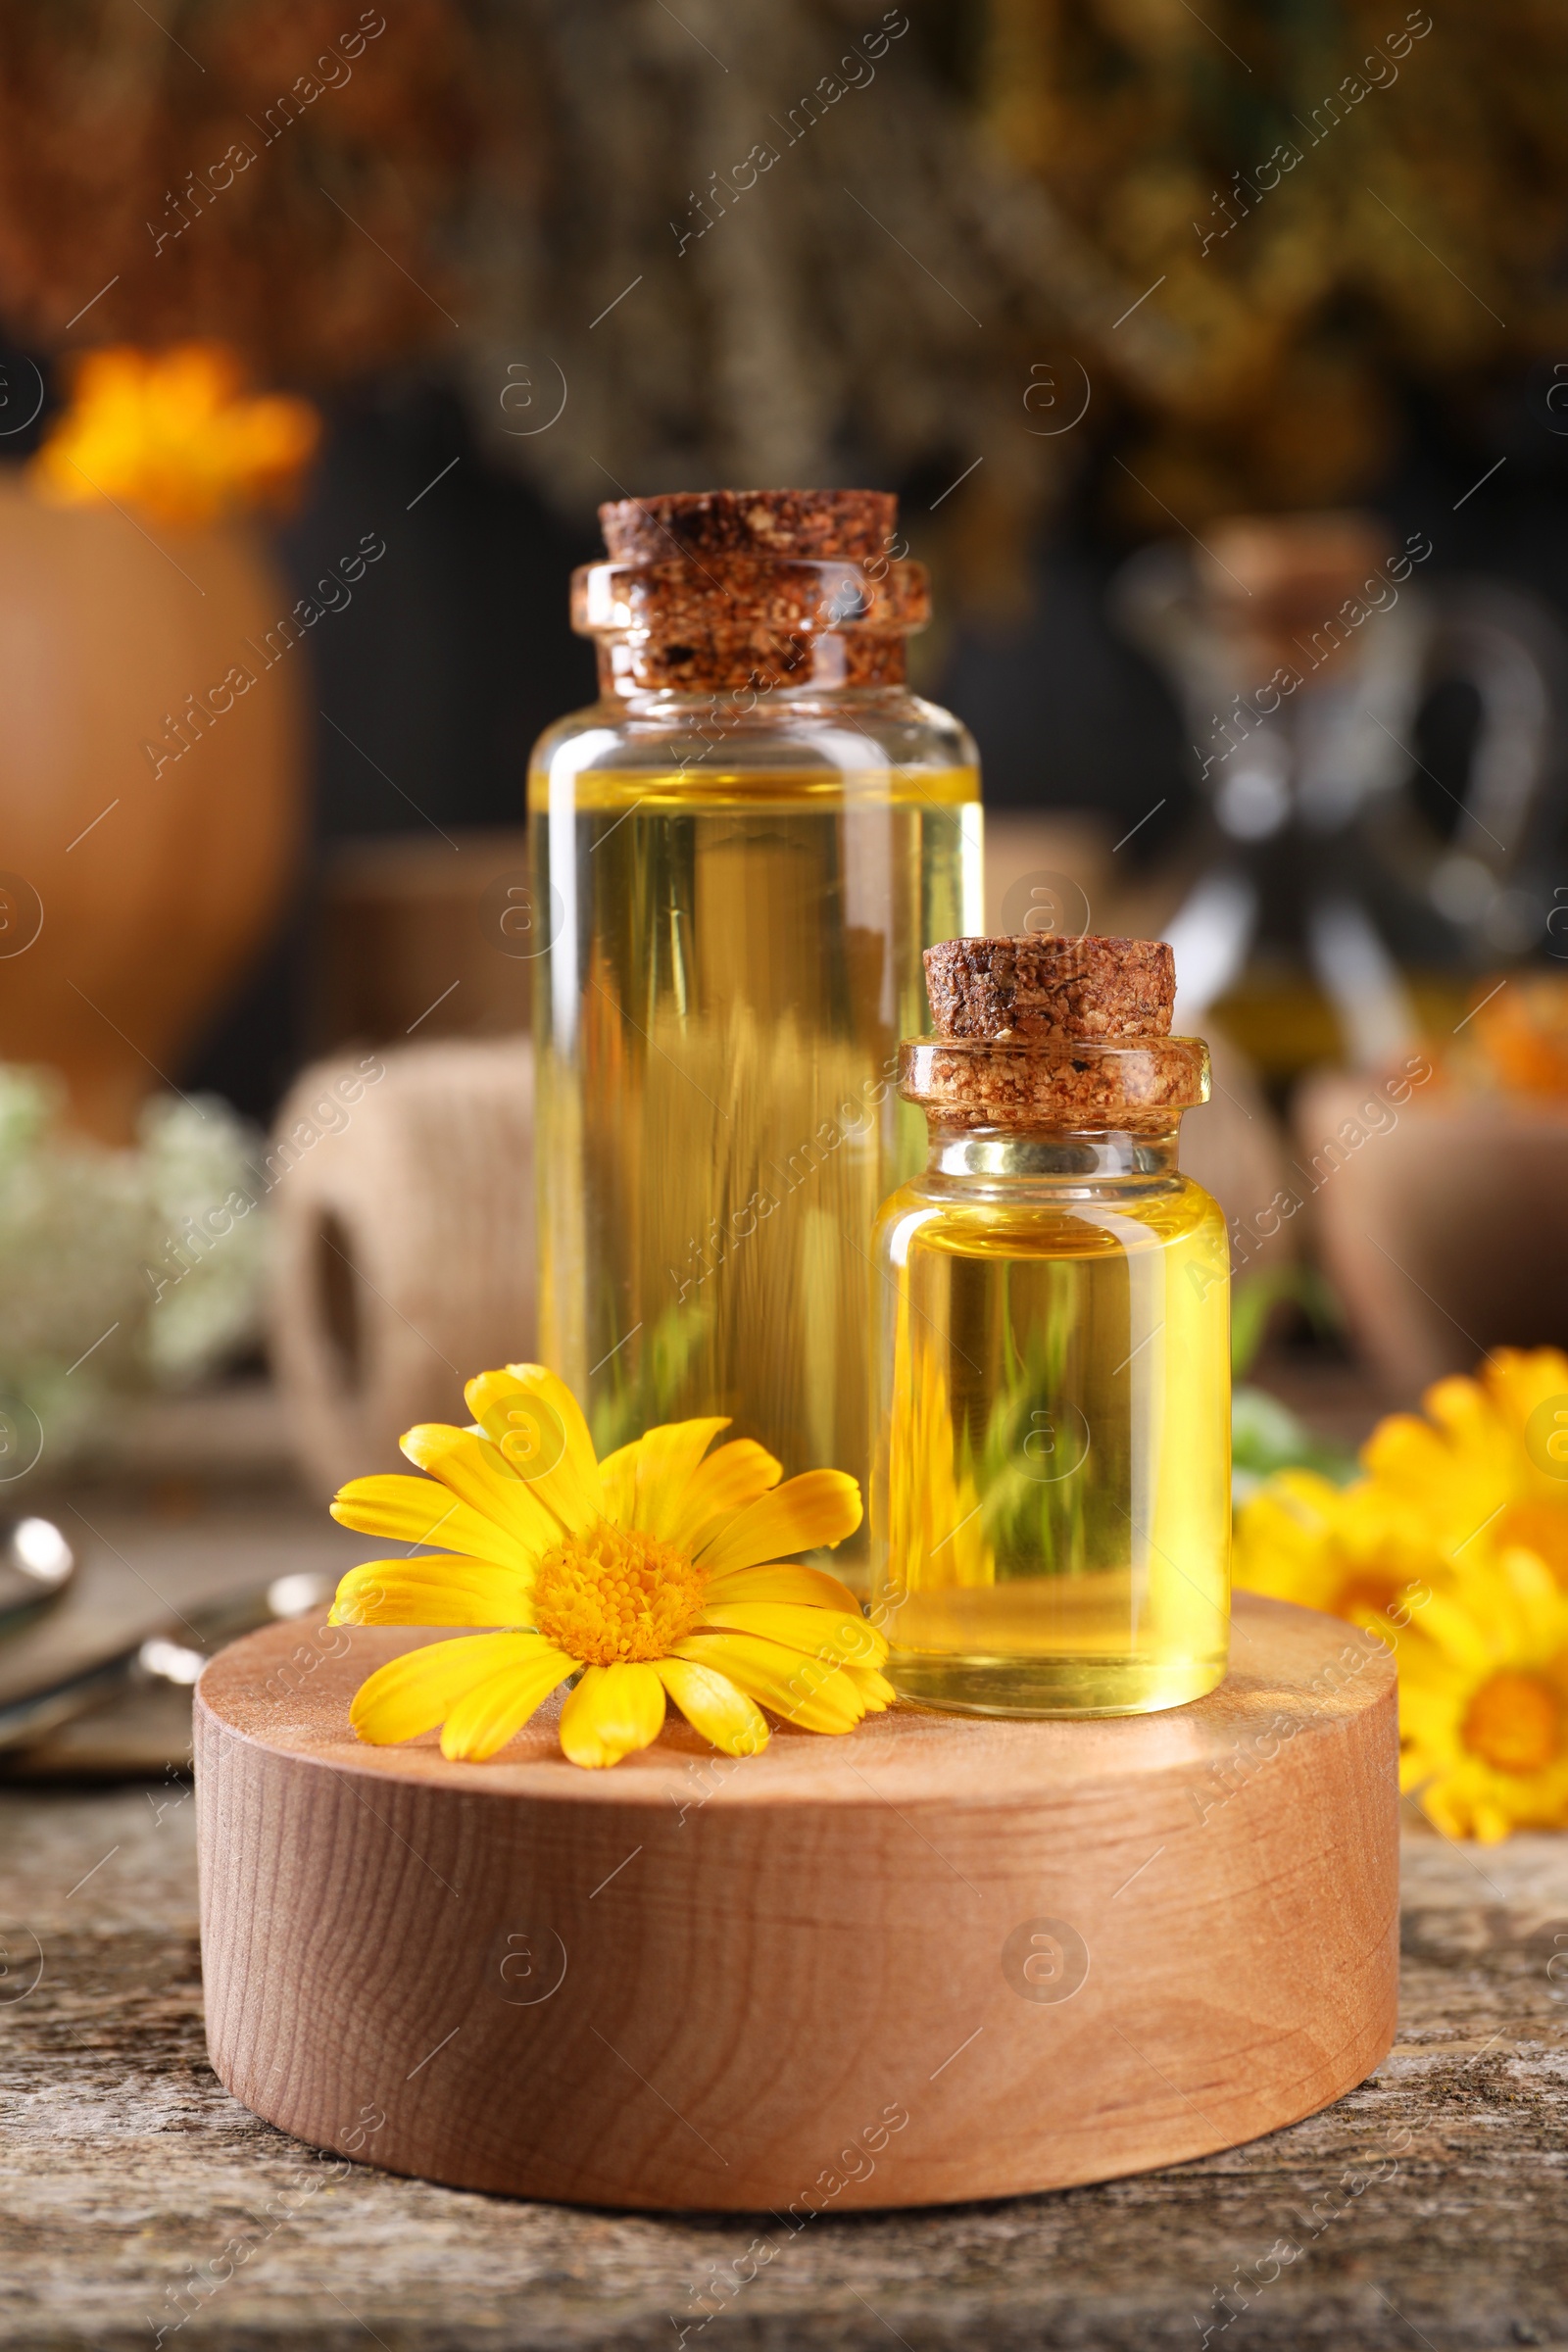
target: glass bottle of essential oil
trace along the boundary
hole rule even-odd
[[[549,730],[535,750],[529,783],[534,912],[542,937],[536,1004],[541,1350],[584,1400],[601,1452],[659,1421],[722,1412],[798,1471],[820,1463],[868,1472],[867,1244],[879,1200],[923,1158],[922,1121],[897,1096],[898,1039],[923,1026],[922,949],[981,919],[977,755],[963,727],[905,685],[906,639],[928,615],[924,571],[904,558],[894,500],[878,494],[765,492],[659,497],[601,510],[610,559],[574,576],[573,626],[597,640],[601,700]]]
[[[1207,1049],[1167,1034],[1175,983],[1169,949],[1153,942],[1052,937],[952,940],[926,956],[937,1040],[904,1045],[902,1092],[929,1120],[930,1162],[884,1203],[874,1241],[878,1317],[873,1414],[879,1437],[871,1502],[873,1618],[892,1643],[887,1673],[905,1698],[939,1708],[1001,1716],[1142,1713],[1183,1704],[1213,1689],[1227,1671],[1231,1508],[1228,1230],[1219,1206],[1177,1168],[1179,1116],[1208,1098]]]

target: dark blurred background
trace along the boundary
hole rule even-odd
[[[210,1096],[265,1128],[318,1058],[525,1030],[529,969],[492,920],[521,877],[529,744],[594,691],[591,651],[568,627],[568,573],[596,554],[602,499],[678,488],[856,484],[892,490],[935,593],[914,680],[977,738],[987,811],[987,921],[1169,936],[1177,947],[1182,1021],[1212,1039],[1218,1082],[1186,1162],[1220,1195],[1260,1330],[1333,1353],[1342,1326],[1398,1394],[1494,1340],[1563,1337],[1568,1268],[1544,1242],[1568,1135],[1568,18],[1532,0],[1458,0],[1438,15],[1378,0],[415,0],[386,11],[342,0],[21,0],[0,18],[0,1080],[22,1107],[0,1111],[0,1289],[38,1269],[37,1326],[0,1328],[0,1391],[54,1399],[88,1388],[68,1366],[111,1316],[83,1274],[77,1325],[59,1305],[118,1177],[47,1152],[138,1143],[155,1234],[175,1231],[151,1116],[194,1200],[230,1184],[247,1133],[230,1119],[216,1156]],[[1451,1127],[1405,1125],[1321,1192],[1304,1175],[1357,1089],[1420,1056]],[[167,1367],[189,1373],[256,1326],[262,1244],[181,1272],[189,1330]],[[1372,1279],[1377,1235],[1394,1234],[1406,1320]],[[58,1193],[77,1221],[42,1239],[37,1202]]]
[[[184,1048],[179,1075],[265,1118],[307,1051],[333,1041],[321,908],[344,884],[343,846],[515,826],[531,738],[592,691],[590,655],[566,628],[566,572],[594,553],[599,496],[717,483],[858,480],[899,490],[915,548],[934,567],[938,617],[920,682],[974,729],[993,811],[1089,810],[1112,843],[1144,819],[1115,872],[1170,901],[1198,820],[1197,760],[1169,675],[1113,616],[1112,579],[1147,541],[1196,547],[1218,517],[1356,509],[1433,542],[1419,586],[1484,575],[1564,612],[1568,420],[1551,406],[1568,341],[1563,272],[1568,24],[1521,0],[1426,12],[1366,4],[1119,8],[1107,0],[953,0],[883,11],[847,5],[425,0],[386,16],[304,0],[172,0],[160,17],[77,0],[6,12],[0,288],[15,382],[43,370],[43,414],[5,445],[20,462],[49,428],[86,347],[213,338],[238,351],[257,385],[306,394],[322,416],[320,451],[273,543],[300,595],[366,529],[387,542],[374,581],[309,642],[309,846],[267,927]],[[1417,713],[1410,785],[1438,836],[1453,833],[1478,725],[1476,693],[1440,681]],[[1561,811],[1532,836],[1535,952],[1544,952]],[[255,159],[222,184],[211,166],[239,140]]]

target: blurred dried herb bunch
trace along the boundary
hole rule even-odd
[[[230,342],[266,379],[320,381],[363,371],[450,330],[438,298],[447,290],[453,233],[477,174],[528,144],[514,134],[521,79],[507,93],[514,136],[503,139],[497,77],[481,59],[463,10],[447,0],[400,0],[390,13],[350,0],[189,0],[152,13],[113,0],[31,0],[0,11],[0,306],[12,330],[55,348],[83,305],[93,305],[76,337],[156,345],[195,334]]]
[[[1379,473],[1402,400],[1434,389],[1462,403],[1528,358],[1568,350],[1562,266],[1568,192],[1568,13],[1548,0],[926,0],[911,8],[869,0],[164,0],[154,13],[119,0],[16,0],[0,14],[0,316],[38,343],[224,337],[269,380],[316,384],[419,354],[466,377],[494,449],[581,504],[621,481],[807,480],[988,461],[941,522],[967,505],[1012,535],[1114,412],[1143,420],[1133,470],[1189,523],[1220,508],[1302,506],[1355,498]],[[1057,436],[1028,407],[1034,363],[1069,361],[1095,382],[1086,429]],[[558,427],[516,390],[524,362],[570,391]],[[1166,527],[1150,501],[1131,519]]]
[[[0,14],[0,316],[36,344],[224,338],[269,381],[316,384],[427,351],[467,377],[496,450],[524,466],[546,464],[558,495],[605,496],[604,460],[644,479],[810,479],[966,452],[1000,406],[1017,408],[1027,369],[998,368],[998,354],[1093,299],[1112,317],[1118,291],[1084,250],[1065,260],[1048,209],[1016,173],[1001,182],[976,124],[921,45],[906,12],[878,0],[693,0],[676,14],[646,0],[409,0],[359,9],[356,0],[164,0],[157,17],[118,0],[22,0]],[[558,367],[570,384],[570,412],[544,451],[532,446],[507,368],[524,358]],[[1045,451],[1012,423],[1017,466],[1038,472]]]
[[[1568,13],[1544,0],[1445,0],[1431,10],[1404,0],[1207,0],[1200,11],[1166,0],[993,0],[986,86],[990,117],[1013,160],[1041,182],[1137,293],[1159,282],[1147,307],[1174,327],[1163,347],[1141,355],[1141,372],[1154,363],[1145,458],[1136,470],[1187,521],[1234,506],[1299,507],[1350,499],[1375,480],[1388,454],[1399,395],[1444,390],[1460,401],[1520,361],[1568,348]],[[1161,523],[1147,502],[1137,519]]]

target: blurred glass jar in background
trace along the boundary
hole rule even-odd
[[[1401,541],[1375,515],[1348,513],[1220,518],[1206,526],[1201,550],[1165,542],[1138,552],[1112,587],[1113,614],[1165,671],[1182,707],[1202,809],[1181,861],[1189,886],[1164,927],[1182,964],[1182,1021],[1214,1017],[1267,1076],[1282,1080],[1324,1058],[1380,1070],[1460,1019],[1472,975],[1548,947],[1568,755],[1568,640],[1547,607],[1518,590],[1464,574],[1437,577],[1433,538],[1417,529]],[[1419,735],[1425,717],[1446,713],[1450,757],[1468,747],[1448,782],[1431,768],[1445,759]]]

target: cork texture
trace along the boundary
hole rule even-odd
[[[782,491],[684,493],[611,502],[599,510],[610,562],[581,568],[572,577],[572,626],[597,640],[601,690],[606,694],[681,693],[806,686],[832,688],[896,685],[906,677],[906,638],[929,619],[928,584],[923,565],[889,556],[896,542],[897,501],[879,491]]]
[[[936,1041],[904,1048],[902,1092],[945,1127],[1049,1131],[1162,1131],[1208,1097],[1207,1054],[1200,1041],[1169,1037],[1175,991],[1174,957],[1167,943],[1124,938],[1045,933],[1020,937],[955,939],[926,950],[924,963]]]
[[[716,490],[607,502],[598,511],[606,546],[612,562],[662,563],[677,555],[779,557],[863,561],[886,556],[897,532],[897,499],[890,494],[858,490]]]
[[[1094,1132],[1164,1133],[1173,1127],[1182,1111],[1200,1105],[1208,1097],[1207,1048],[1196,1038],[1153,1038],[1140,1045],[1107,1046],[1046,1041],[910,1041],[902,1050],[901,1094],[945,1128]]]
[[[938,1037],[1010,1041],[1083,1040],[1103,1043],[1168,1036],[1175,994],[1174,954],[1167,943],[1124,938],[1045,933],[1012,938],[971,938],[947,941],[925,951],[924,960],[934,1028]]]

